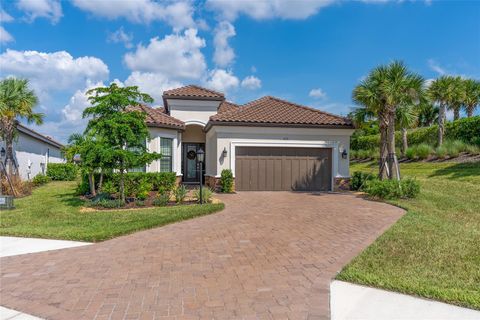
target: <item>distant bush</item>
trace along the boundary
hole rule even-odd
[[[430,155],[434,153],[434,149],[430,145],[423,143],[414,147],[416,157],[419,159],[427,159]]]
[[[352,175],[350,183],[350,189],[355,191],[360,190],[365,186],[366,181],[375,179],[375,175],[374,174],[370,174],[363,172],[359,171],[355,171]]]
[[[234,190],[234,185],[233,187],[234,180],[232,171],[229,169],[223,169],[221,173],[221,179],[220,177],[221,187],[221,192],[224,193],[232,193]]]
[[[476,145],[480,145],[480,116],[474,116],[476,117],[464,118],[451,122],[447,122],[445,126],[445,140],[460,140],[466,143]],[[417,145],[423,143],[436,146],[438,137],[437,138],[438,126],[433,124],[432,126],[419,128],[411,130],[407,133],[407,138],[410,145]],[[353,135],[351,141],[351,150],[370,150],[379,147],[380,138],[378,134],[374,135]],[[398,130],[395,134],[396,145],[401,145],[401,134]]]
[[[39,173],[32,179],[32,182],[34,186],[38,186],[43,185],[51,181],[51,179],[50,177]]]
[[[405,152],[405,154],[406,158],[412,160],[416,158],[416,152],[415,147],[409,147]]]
[[[448,150],[447,149],[443,144],[442,146],[440,146],[435,149],[435,153],[437,157],[442,159],[446,157],[447,155]]]
[[[76,165],[71,163],[49,163],[47,166],[47,176],[49,176],[52,180],[61,181],[71,181],[75,180],[77,176],[78,170]]]
[[[367,181],[363,190],[371,196],[375,198],[386,199],[411,198],[415,198],[419,194],[420,190],[420,185],[415,179],[405,178],[399,181],[397,180],[381,180],[375,179]]]

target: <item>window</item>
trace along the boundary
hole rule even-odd
[[[160,153],[162,156],[160,160],[160,172],[172,172],[173,170],[172,160],[173,148],[173,139],[169,138],[162,138],[164,137],[160,138]]]
[[[140,167],[136,167],[127,169],[127,172],[146,172],[146,166],[142,166]],[[140,149],[135,147],[128,147],[128,150],[133,151],[133,152],[140,151]],[[144,146],[146,146],[146,140],[144,143]]]

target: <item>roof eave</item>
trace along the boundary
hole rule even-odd
[[[208,131],[211,127],[215,125],[228,126],[236,126],[259,127],[279,127],[302,128],[317,128],[340,129],[354,129],[353,125],[349,124],[345,124],[339,125],[341,124],[330,125],[326,124],[322,125],[318,124],[306,124],[284,123],[273,123],[251,122],[227,121],[214,121],[210,120],[205,127],[205,131]]]
[[[147,123],[147,127],[155,128],[159,128],[174,129],[179,131],[183,131],[185,130],[185,126],[184,126],[171,125],[165,124]]]

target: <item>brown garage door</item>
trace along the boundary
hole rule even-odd
[[[332,165],[331,156],[332,152],[330,148],[292,148],[270,147],[236,147],[235,179],[236,189],[240,191],[288,191],[292,190],[297,191],[327,191],[331,190],[331,179]]]

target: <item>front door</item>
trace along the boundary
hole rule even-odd
[[[197,160],[197,153],[200,148],[205,151],[205,144],[201,143],[183,143],[183,153],[182,158],[183,166],[183,182],[192,183],[200,183],[200,169],[199,164]],[[205,167],[205,163],[203,163],[202,173],[203,175]]]

